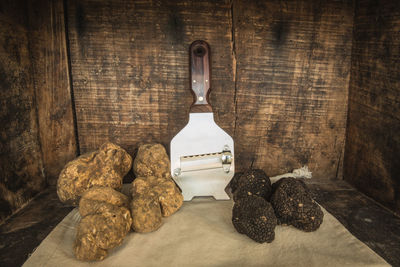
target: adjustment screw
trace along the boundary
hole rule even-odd
[[[181,169],[179,168],[175,169],[174,169],[173,173],[174,177],[176,177],[180,175],[181,173]]]

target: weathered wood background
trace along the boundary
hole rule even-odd
[[[379,1],[363,0],[356,3],[354,23],[355,27],[351,69],[351,77],[349,93],[349,117],[347,134],[344,178],[363,192],[400,214],[400,1]]]
[[[351,54],[353,7],[349,1],[165,1],[89,1],[68,1],[67,15],[73,86],[75,98],[79,143],[82,153],[91,150],[108,140],[118,143],[132,153],[140,142],[160,142],[167,146],[172,137],[187,123],[188,111],[192,98],[189,89],[188,49],[191,42],[197,39],[207,40],[212,48],[212,88],[211,99],[217,123],[235,138],[236,165],[239,170],[254,167],[262,168],[270,175],[277,175],[308,164],[315,178],[324,179],[340,178],[342,170],[347,106],[347,96]]]
[[[187,122],[189,108],[192,102],[192,96],[189,90],[189,44],[196,39],[205,39],[210,43],[212,51],[212,89],[211,98],[218,123],[233,136],[235,115],[234,104],[235,86],[232,44],[231,7],[228,2],[214,1],[101,1],[68,1],[68,25],[73,83],[80,150],[84,152],[94,149],[107,140],[120,144],[132,154],[140,142],[160,142],[167,146],[172,138]]]
[[[0,39],[2,44],[0,48],[0,111],[1,137],[0,158],[0,205],[1,209],[0,216],[0,221],[45,187],[45,178],[42,172],[43,163],[40,151],[40,143],[37,137],[39,130],[37,119],[35,92],[33,84],[33,78],[29,52],[27,22],[26,17],[27,9],[16,9],[19,5],[10,1],[6,5],[2,2],[0,18]]]
[[[39,127],[39,132],[44,171],[48,184],[54,185],[56,183],[60,170],[64,167],[65,163],[74,158],[77,154],[76,134],[74,124],[73,105],[71,101],[71,92],[68,62],[63,1],[41,0],[29,0],[29,10],[30,54],[33,70],[33,75],[35,83],[37,112]]]
[[[341,179],[344,148],[347,106],[347,98],[352,38],[352,5],[349,1],[236,1],[233,4],[233,23],[236,61],[235,122],[234,138],[236,143],[237,162],[240,169],[248,168],[253,161],[253,166],[264,169],[268,175],[280,174],[307,164],[316,179]]]
[[[0,1],[0,125],[0,222],[20,207],[49,184],[54,184],[61,169],[67,162],[76,156],[76,144],[69,81],[63,10],[63,1],[40,0],[36,1],[10,1]]]
[[[196,1],[60,0],[10,1],[0,1],[0,63],[1,109],[0,194],[0,220],[14,211],[48,184],[54,184],[63,165],[78,154],[95,149],[106,141],[116,142],[133,154],[140,143],[161,141],[167,148],[171,139],[187,122],[192,96],[189,90],[188,47],[193,40],[202,39],[210,43],[212,52],[212,92],[210,97],[217,123],[234,137],[237,169],[242,170],[252,167],[263,168],[271,177],[308,164],[315,179],[341,179],[344,171],[346,179],[391,208],[399,207],[399,66],[399,5],[392,1],[342,0],[319,1],[295,0],[242,1],[236,0]],[[344,160],[345,135],[348,109],[347,153]]]

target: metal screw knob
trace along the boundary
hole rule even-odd
[[[173,175],[175,177],[176,177],[180,175],[181,173],[181,169],[179,168],[175,169],[174,168]]]

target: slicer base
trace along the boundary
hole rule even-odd
[[[218,200],[226,200],[231,199],[225,191],[225,189],[232,177],[232,173],[226,173],[220,169],[211,169],[209,170],[195,171],[189,172],[185,172],[173,178],[178,185],[182,190],[184,201],[189,201],[193,199],[193,197],[200,196],[211,196]]]

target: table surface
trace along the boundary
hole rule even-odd
[[[356,190],[345,182],[340,180],[327,180],[329,181],[307,182],[315,199],[329,212],[333,215],[355,236],[372,249],[389,263],[394,266],[400,266],[400,218],[396,216],[376,202]],[[28,257],[41,242],[54,228],[72,209],[59,201],[54,187],[50,187],[39,195],[31,202],[0,226],[0,266],[21,266]]]

